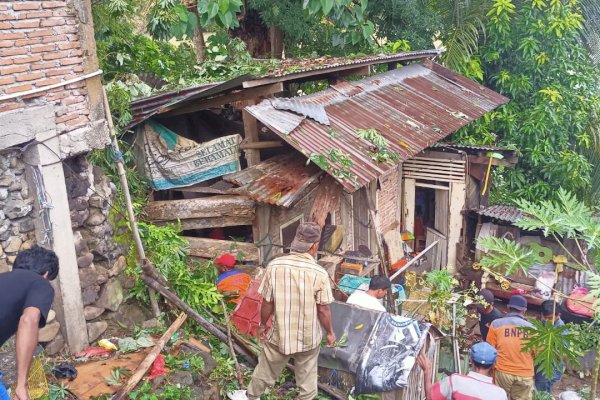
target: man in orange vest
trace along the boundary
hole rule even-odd
[[[495,380],[497,385],[504,389],[512,400],[531,400],[533,396],[534,380],[534,366],[533,355],[527,352],[523,352],[522,349],[526,335],[522,328],[527,327],[533,327],[533,325],[525,319],[524,315],[527,308],[527,300],[522,296],[513,294],[508,303],[509,312],[505,317],[493,321],[490,326],[487,338],[487,342],[496,348],[498,352]]]

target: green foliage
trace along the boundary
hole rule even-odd
[[[63,383],[59,383],[61,384],[50,384],[49,387],[49,392],[47,398],[49,400],[61,400],[68,399],[71,395],[70,390],[69,392],[68,386]]]
[[[167,354],[165,357],[165,362],[166,366],[172,370],[185,370],[189,369],[193,371],[202,371],[205,365],[204,360],[202,357],[191,354],[184,354],[177,357]]]
[[[462,291],[457,290],[459,283],[449,271],[445,270],[428,271],[425,275],[425,286],[430,289],[427,300],[430,307],[429,320],[443,330],[450,330],[452,326],[453,316],[453,304],[455,304],[456,310],[456,323],[460,326],[466,325],[466,317],[468,313],[466,306],[472,302],[472,298],[477,290],[473,284],[469,289]]]
[[[368,153],[376,163],[388,163],[393,164],[396,162],[401,161],[399,155],[393,152],[388,149],[388,143],[387,139],[378,133],[376,129],[371,128],[367,129],[358,129],[356,132],[358,137],[366,141],[375,146],[375,150]]]
[[[595,350],[600,342],[600,330],[597,329],[594,323],[587,323],[577,324],[571,323],[566,325],[568,330],[571,335],[570,346],[573,351],[578,354],[583,354],[591,350]]]
[[[439,12],[442,20],[443,29],[439,30],[438,38],[442,43],[446,50],[442,57],[444,64],[453,70],[462,71],[470,69],[470,75],[482,79],[481,68],[472,63],[478,61],[470,59],[472,55],[476,53],[485,34],[486,15],[491,8],[492,0],[432,0],[430,6]]]
[[[129,399],[134,400],[192,400],[191,395],[191,388],[187,387],[183,387],[179,384],[175,385],[166,385],[159,391],[154,390],[151,383],[147,381],[145,381],[140,387],[129,394]]]
[[[272,60],[264,61],[254,60],[246,50],[246,44],[239,39],[232,39],[225,32],[221,32],[208,37],[206,45],[206,58],[204,63],[197,67],[198,79],[205,81],[221,81],[231,79],[246,74],[259,75],[265,73],[269,67],[276,65],[277,61]]]
[[[190,262],[188,255],[188,242],[179,235],[181,229],[171,225],[157,226],[139,221],[138,228],[145,247],[147,257],[170,284],[171,289],[175,291],[182,301],[198,311],[210,309],[220,303],[221,296],[218,292],[214,283],[216,278],[216,270],[210,261],[204,264]],[[130,296],[146,301],[147,291],[143,282],[139,281],[131,291]],[[129,265],[129,271],[137,276],[141,273],[138,265]]]
[[[485,238],[479,239],[478,243],[488,252],[480,261],[481,266],[485,267],[502,274],[509,275],[519,270],[527,271],[530,267],[536,263],[537,259],[531,250],[522,246],[518,243],[507,239],[490,236]]]
[[[332,38],[334,45],[344,47],[346,44],[357,45],[362,42],[366,42],[370,44],[374,43],[374,36],[376,29],[375,24],[371,21],[364,17],[367,10],[368,0],[303,0],[303,7],[307,16],[312,18],[321,19],[329,19],[329,22],[336,26],[340,27],[340,31],[334,34]]]
[[[578,195],[583,194],[590,183],[591,165],[579,149],[589,147],[591,128],[597,125],[600,112],[600,70],[591,61],[589,54],[580,41],[582,19],[577,1],[564,2],[557,0],[546,2],[530,0],[517,1],[495,0],[487,14],[485,26],[486,41],[471,59],[480,66],[480,71],[472,70],[470,76],[482,76],[485,85],[509,97],[511,101],[486,118],[469,125],[453,138],[458,141],[465,140],[487,142],[496,134],[500,144],[515,144],[522,152],[517,168],[502,171],[495,187],[504,194],[494,197],[508,202],[517,198],[533,200],[554,198],[556,194],[555,188],[561,186]]]
[[[198,18],[196,14],[187,10],[185,5],[178,0],[157,0],[151,4],[147,19],[148,19],[147,28],[148,32],[154,37],[161,40],[168,40],[172,38],[182,39],[185,38],[193,38],[194,33],[198,26]]]
[[[131,376],[131,370],[130,370],[126,368],[113,368],[111,371],[110,376],[106,377],[104,377],[104,379],[109,386],[119,386],[122,384],[122,380],[127,377]]]
[[[567,325],[555,326],[551,323],[546,323],[536,320],[532,320],[533,327],[521,327],[525,334],[522,351],[535,354],[535,362],[537,370],[543,373],[549,379],[554,375],[554,371],[560,367],[559,360],[567,360],[571,363],[577,365],[578,361],[578,356],[568,344],[572,340],[572,336],[568,331]]]
[[[237,15],[242,10],[243,2],[240,0],[198,0],[198,11],[200,15],[200,19],[202,26],[206,26],[212,23],[216,23],[219,26],[226,29],[234,28],[239,26]]]

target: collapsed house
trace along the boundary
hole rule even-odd
[[[516,158],[514,151],[502,150],[502,160],[487,156],[488,150],[444,144],[442,140],[465,125],[508,101],[508,99],[432,61],[439,51],[430,50],[330,62],[320,60],[320,64],[289,72],[282,71],[260,77],[244,76],[219,84],[212,84],[161,94],[132,102],[134,136],[132,136],[140,155],[140,165],[155,190],[146,209],[147,216],[156,224],[179,223],[189,241],[191,256],[209,259],[224,251],[236,251],[247,262],[264,265],[276,254],[285,250],[291,242],[298,224],[307,220],[342,227],[341,248],[345,251],[361,251],[368,257],[379,252],[383,236],[388,232],[413,232],[418,217],[424,222],[421,236],[409,239],[411,247],[421,250],[436,241],[436,249],[428,259],[428,268],[447,268],[454,270],[468,258],[465,234],[468,220],[464,214],[465,210],[487,204],[491,165],[514,165]],[[326,89],[307,95],[294,96],[306,81]],[[370,75],[374,69],[388,71]],[[239,157],[239,150],[244,150],[245,157]]]

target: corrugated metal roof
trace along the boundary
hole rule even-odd
[[[133,118],[126,128],[130,128],[144,121],[153,116],[162,112],[176,104],[183,105],[195,100],[202,99],[232,91],[237,89],[241,89],[244,81],[252,78],[252,75],[244,75],[224,82],[210,83],[179,90],[174,90],[144,98],[136,100],[130,103],[131,110]]]
[[[130,107],[133,117],[127,127],[132,127],[156,114],[162,106],[175,100],[182,99],[191,94],[198,94],[219,84],[217,82],[179,90],[174,90],[140,99],[134,101],[130,103]]]
[[[432,62],[413,64],[358,81],[346,82],[361,90],[351,91],[346,84],[342,90],[331,88],[311,95],[299,97],[295,100],[324,105],[331,126],[326,126],[302,115],[275,109],[268,99],[257,105],[246,108],[250,113],[294,147],[308,157],[316,155],[329,161],[332,167],[326,170],[351,192],[380,176],[394,166],[388,163],[376,163],[371,156],[374,146],[365,140],[358,138],[356,133],[358,129],[374,129],[388,141],[389,150],[397,154],[402,162],[454,132],[471,121],[507,102],[507,98],[477,83]],[[330,159],[332,150],[338,150],[352,160],[352,165],[345,169]],[[345,179],[334,173],[332,168],[349,172],[350,178]]]
[[[366,55],[368,56],[350,58],[346,57],[324,57],[309,59],[289,59],[283,60],[279,66],[272,71],[258,77],[254,80],[260,80],[270,78],[293,78],[294,75],[299,75],[308,72],[319,72],[324,73],[332,69],[347,66],[354,68],[367,65],[372,65],[410,60],[422,59],[439,56],[445,50],[439,49],[430,49],[426,50],[421,50],[402,52],[390,54]]]
[[[484,209],[475,211],[480,215],[508,222],[513,223],[522,217],[522,212],[517,208],[512,206],[504,205],[494,205]]]
[[[464,150],[487,151],[511,152],[515,152],[516,150],[512,148],[505,147],[492,145],[480,145],[474,144],[474,145],[451,143],[440,142],[432,144],[431,148],[446,148]]]
[[[259,77],[247,74],[224,82],[210,83],[180,90],[174,90],[133,101],[130,105],[133,118],[126,128],[130,128],[157,114],[183,106],[195,100],[206,98],[248,86],[259,86],[268,83],[263,80],[278,81],[290,81],[295,79],[300,75],[308,75],[312,76],[323,75],[338,70],[350,69],[362,66],[401,61],[406,60],[414,60],[438,56],[443,50],[433,49],[363,57],[350,59],[343,57],[323,57],[315,59],[291,59],[283,60],[279,66],[272,71]]]
[[[302,197],[306,189],[317,181],[322,172],[318,167],[313,164],[306,165],[306,158],[296,152],[278,155],[246,169],[223,177],[224,181],[240,186],[233,192],[247,196],[259,202],[285,207],[289,207]]]

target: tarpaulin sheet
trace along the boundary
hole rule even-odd
[[[349,274],[345,274],[340,280],[337,285],[342,291],[349,295],[353,293],[358,289],[361,288],[361,290],[366,291],[370,282],[371,277],[362,277]],[[392,293],[398,293],[398,300],[406,300],[406,297],[404,289],[402,285],[396,284],[392,284]]]
[[[330,305],[332,316],[332,323],[334,331],[338,340],[346,333],[348,339],[345,347],[339,347],[331,348],[325,347],[321,348],[319,359],[319,366],[327,368],[353,372],[357,370],[360,358],[379,317],[382,313],[357,307],[344,303],[335,302]]]
[[[203,143],[198,143],[183,137],[154,121],[148,120],[138,132],[138,141],[143,144],[144,162],[142,168],[152,187],[156,190],[163,190],[172,188],[188,186],[240,170],[239,153],[240,135],[228,135]]]
[[[356,372],[356,384],[355,393],[360,394],[377,393],[396,390],[406,387],[410,373],[415,365],[416,358],[424,343],[429,324],[422,324],[414,320],[404,317],[385,313],[381,316],[362,355],[360,364]]]
[[[344,333],[348,337],[345,347],[328,348],[322,347],[319,357],[319,366],[327,368],[351,372],[356,374],[355,394],[377,393],[397,390],[406,387],[409,375],[415,364],[416,356],[423,346],[430,324],[425,324],[405,317],[364,309],[344,303],[335,302],[330,305],[331,309],[333,328],[338,340]]]

